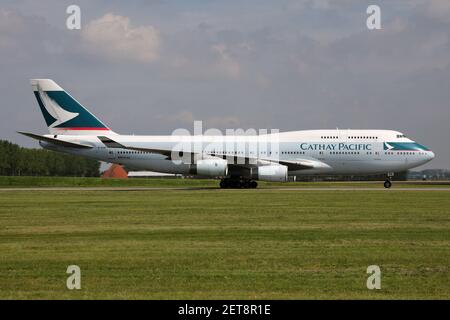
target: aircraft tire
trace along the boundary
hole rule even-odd
[[[219,185],[221,189],[225,189],[229,187],[229,184],[227,180],[225,179],[224,179],[220,181]]]

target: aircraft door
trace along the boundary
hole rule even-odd
[[[110,160],[115,160],[116,158],[116,151],[114,149],[110,148],[109,150],[108,148],[107,155],[107,159]]]

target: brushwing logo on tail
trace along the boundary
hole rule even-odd
[[[53,99],[49,97],[47,93],[39,89],[39,94],[43,103],[43,104],[47,111],[56,121],[49,125],[50,128],[53,128],[66,122],[73,119],[79,115],[79,113],[75,113],[69,112],[60,107]]]
[[[390,150],[394,149],[394,147],[386,142],[384,142],[384,150]]]
[[[51,134],[70,134],[81,135],[90,134],[94,131],[107,131],[111,133],[110,129],[83,106],[60,86],[50,79],[31,79],[31,83],[34,94],[43,115],[46,123]]]

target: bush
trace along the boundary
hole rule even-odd
[[[89,159],[83,157],[59,153],[42,149],[34,149],[24,148],[5,140],[0,140],[0,175],[9,176],[70,176],[93,177],[99,177],[100,161]]]

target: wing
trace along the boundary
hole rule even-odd
[[[78,143],[61,140],[56,138],[52,138],[44,136],[31,133],[23,132],[18,131],[20,132],[17,133],[27,136],[36,140],[48,142],[59,146],[74,148],[82,149],[86,149],[93,148],[93,146]]]
[[[323,162],[313,158],[298,158],[294,160],[288,160],[264,159],[252,157],[231,156],[229,155],[217,154],[209,153],[208,156],[217,157],[228,160],[228,165],[246,167],[274,164],[278,164],[287,166],[289,171],[295,171],[311,169],[331,169],[331,167]],[[172,152],[185,152],[181,150],[173,150],[153,148],[147,148],[124,145],[105,136],[98,136],[101,142],[110,148],[119,148],[131,150],[147,152],[159,154],[166,156],[169,161],[171,158]],[[194,159],[195,154],[191,152],[191,159]]]
[[[105,136],[98,136],[99,140],[106,146],[110,148],[119,148],[138,151],[148,152],[160,154],[165,156],[170,157],[172,153],[172,150],[162,149],[142,148],[140,147],[126,146]]]
[[[282,160],[278,161],[279,164],[287,166],[289,171],[297,171],[311,169],[315,169],[328,170],[332,169],[329,165],[319,160],[312,158],[305,159],[299,158],[295,159],[297,160]]]

